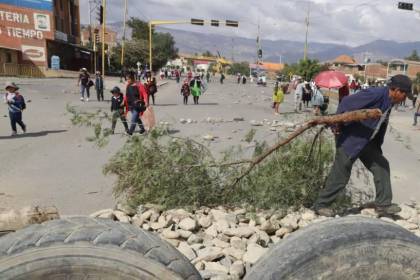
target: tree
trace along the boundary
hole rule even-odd
[[[137,68],[136,64],[139,60],[143,65],[149,62],[149,32],[147,23],[137,18],[131,18],[127,21],[127,25],[132,29],[132,40],[126,40],[125,46],[124,65],[128,67]],[[176,58],[178,54],[178,49],[175,48],[175,42],[172,36],[168,33],[161,33],[155,32],[152,28],[153,58],[153,70],[157,70],[166,64],[168,60]],[[117,45],[113,50],[114,55],[111,62],[113,70],[117,71],[122,68],[120,64],[121,56],[121,45]]]
[[[410,56],[409,56],[404,59],[408,60],[415,61],[420,61],[420,58],[417,52],[417,50],[413,50]]]
[[[206,50],[202,55],[202,56],[207,57],[214,57],[214,55],[208,50]]]
[[[249,63],[247,62],[242,62],[238,63],[233,63],[228,71],[228,74],[233,75],[239,73],[246,76],[249,75]]]
[[[290,65],[286,64],[282,71],[279,73],[289,77],[293,75],[298,75],[302,77],[307,81],[308,81],[314,78],[314,76],[320,72],[328,70],[328,66],[319,64],[318,60],[314,60],[309,59],[305,60],[300,60],[298,64],[294,64]]]
[[[132,39],[143,40],[149,40],[149,30],[148,23],[137,18],[131,17],[127,22],[127,26],[131,28],[132,30]],[[154,29],[153,27],[152,30],[152,34],[155,34]]]

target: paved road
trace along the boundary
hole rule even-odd
[[[0,124],[0,161],[2,165],[0,172],[0,204],[2,208],[21,207],[29,204],[40,205],[56,205],[62,214],[70,215],[79,214],[87,214],[99,209],[113,207],[115,203],[112,193],[113,177],[102,175],[102,167],[108,160],[124,143],[125,136],[117,134],[112,137],[109,145],[101,149],[86,141],[86,137],[92,135],[92,129],[72,126],[65,109],[66,104],[75,105],[81,110],[93,111],[99,109],[108,110],[109,103],[92,101],[85,103],[80,102],[74,80],[66,79],[20,79],[21,93],[30,101],[24,114],[24,120],[28,126],[28,133],[23,137],[11,138],[8,120],[6,106],[1,105]],[[309,113],[295,115],[292,111],[292,97],[288,95],[280,110],[284,113],[275,117],[270,107],[271,97],[271,88],[262,88],[251,84],[239,85],[229,81],[223,86],[218,83],[211,83],[209,89],[201,99],[201,104],[184,106],[179,91],[179,86],[171,80],[167,85],[163,86],[157,95],[157,105],[155,109],[158,120],[170,122],[179,135],[193,137],[202,141],[202,135],[209,134],[216,136],[216,140],[208,143],[211,150],[220,151],[239,143],[247,150],[248,144],[240,141],[251,128],[249,120],[258,120],[300,121],[311,116]],[[385,153],[391,162],[395,199],[400,202],[413,198],[420,201],[420,190],[417,170],[420,166],[420,148],[419,131],[411,126],[411,110],[404,112],[395,112],[392,117],[392,132],[388,134],[384,148]],[[256,138],[271,141],[275,139],[277,132],[270,131],[268,126],[258,127]],[[110,96],[108,90],[119,81],[110,79],[107,83],[107,100]],[[199,122],[190,124],[179,124],[179,118],[195,120]],[[222,118],[224,122],[208,123],[202,121],[209,117],[214,119]],[[246,120],[242,122],[226,122],[236,117],[242,117]],[[120,123],[118,129],[122,132]],[[0,79],[1,84],[5,79]]]

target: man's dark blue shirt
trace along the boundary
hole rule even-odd
[[[377,118],[360,122],[353,122],[345,124],[341,127],[341,132],[337,139],[337,147],[342,147],[348,156],[353,159],[357,158],[359,154],[370,141],[374,141],[378,145],[379,149],[382,146],[388,123],[388,119],[381,123]],[[344,98],[337,108],[337,114],[362,109],[380,109],[383,113],[390,112],[392,104],[389,94],[389,87],[381,87],[379,88],[370,88]],[[371,139],[374,132],[380,123],[380,127],[373,139]]]

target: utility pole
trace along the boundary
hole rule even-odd
[[[102,75],[105,76],[105,42],[106,24],[106,0],[102,0],[103,12],[102,32]]]
[[[307,60],[308,44],[308,37],[309,27],[310,21],[309,23],[310,11],[310,2],[308,2],[307,15],[305,20],[306,28],[305,42],[304,51],[304,60]]]
[[[234,62],[234,38],[232,38],[232,62]]]
[[[122,41],[121,58],[121,67],[123,67],[124,63],[125,48],[126,30],[127,12],[127,1],[129,0],[124,0],[124,18],[123,35]]]

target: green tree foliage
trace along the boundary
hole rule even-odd
[[[203,54],[202,52],[202,56],[207,57],[214,57],[214,55],[208,50],[206,50]]]
[[[404,59],[408,60],[415,61],[420,61],[420,58],[417,52],[417,50],[413,50],[410,56],[409,56]]]
[[[127,24],[132,30],[132,39],[125,42],[125,46],[124,65],[130,68],[137,68],[136,64],[139,60],[143,65],[149,62],[149,32],[147,23],[137,18],[130,18]],[[166,64],[168,60],[176,58],[178,55],[178,49],[175,48],[175,42],[172,36],[168,33],[159,33],[152,30],[153,54],[153,67],[155,71]],[[114,71],[117,71],[121,69],[121,49],[122,47],[119,43],[112,51],[113,55],[111,60],[111,64]]]
[[[300,60],[299,63],[290,65],[286,64],[282,71],[280,73],[290,78],[293,75],[298,75],[302,77],[306,80],[308,81],[314,78],[318,73],[329,69],[327,65],[321,65],[318,60],[314,60],[308,59],[306,60]]]
[[[233,75],[237,75],[235,74],[239,73],[243,75],[248,76],[249,74],[249,63],[247,62],[241,62],[239,63],[233,63],[228,71],[228,74]]]

